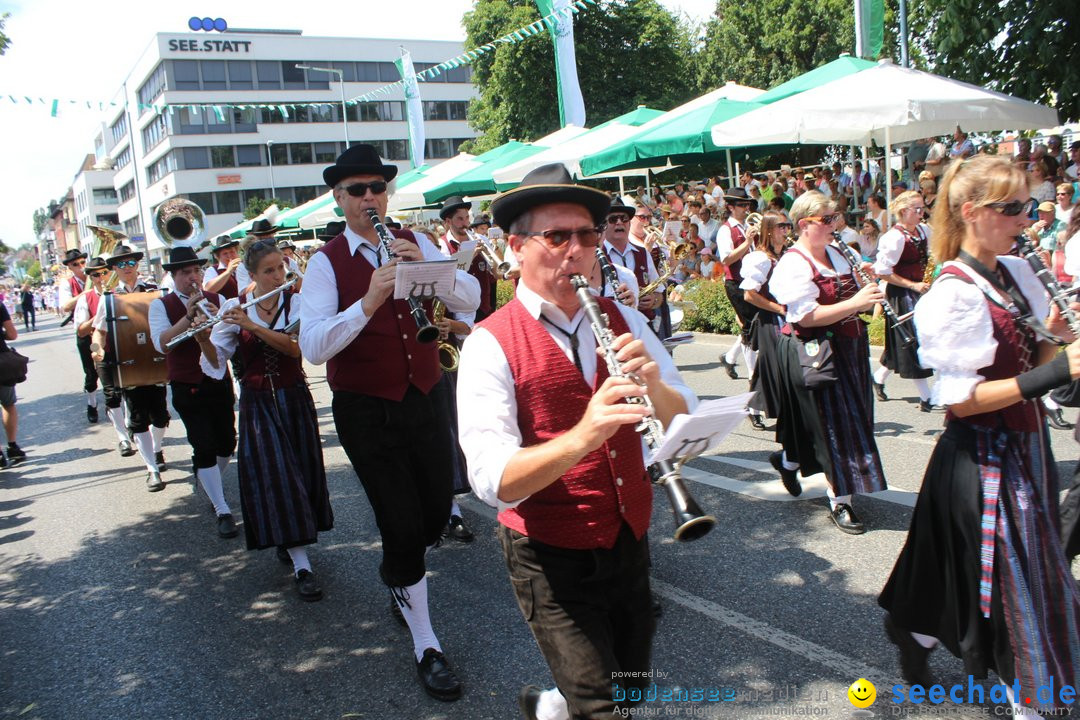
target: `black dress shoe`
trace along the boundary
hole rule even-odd
[[[25,461],[27,457],[26,453],[15,443],[9,443],[6,453],[9,464],[13,467],[18,465]]]
[[[840,503],[835,508],[830,510],[830,516],[835,525],[843,532],[849,534],[856,535],[865,533],[865,528],[862,522],[858,518],[850,504]]]
[[[220,538],[235,538],[238,534],[238,530],[232,514],[222,514],[217,516],[217,531]]]
[[[1053,410],[1047,410],[1047,420],[1051,427],[1062,430],[1070,430],[1074,429],[1074,424],[1070,423],[1064,419],[1062,410],[1060,407]]]
[[[876,382],[871,379],[875,395],[879,401],[885,402],[889,399],[886,394],[884,385]]]
[[[911,685],[918,684],[927,688],[937,683],[929,670],[927,661],[932,649],[924,648],[913,638],[909,632],[895,625],[890,614],[885,614],[884,625],[887,637],[898,648],[900,664],[903,678]]]
[[[919,408],[920,412],[929,413],[933,412],[933,407],[928,400],[920,400],[919,404]]]
[[[797,471],[787,469],[783,466],[782,457],[782,451],[773,452],[769,457],[769,462],[780,475],[784,487],[790,495],[797,497],[801,495],[802,487],[797,475]]]
[[[758,430],[767,430],[766,426],[762,419],[762,416],[755,414],[749,414],[749,420],[752,427]]]
[[[462,693],[462,684],[451,669],[447,660],[443,654],[433,648],[427,648],[424,652],[422,659],[417,664],[417,672],[425,691],[433,698],[444,701],[453,701],[459,699]]]
[[[527,685],[520,689],[518,699],[519,707],[525,720],[537,720],[537,707],[542,693],[542,689],[534,685]]]
[[[157,492],[164,489],[165,485],[161,478],[160,473],[156,472],[148,472],[146,479],[146,487],[149,492]]]
[[[159,472],[164,472],[167,468],[167,466],[164,458],[163,451],[159,451],[155,453],[155,462]]]
[[[89,423],[94,424],[98,423],[99,419],[98,411],[97,407],[87,405],[87,419]]]
[[[118,446],[119,452],[122,457],[129,457],[135,455],[136,451],[133,447],[131,442],[127,440],[121,440]]]
[[[461,516],[457,515],[451,515],[446,531],[446,535],[451,539],[465,543],[471,542],[474,538],[474,534],[468,527]]]
[[[719,362],[721,366],[726,372],[730,379],[738,379],[738,374],[735,365],[727,361],[725,357],[722,354],[719,359]]]
[[[295,579],[296,588],[301,599],[307,602],[312,602],[321,600],[323,596],[323,592],[313,572],[306,569],[302,569],[296,574]]]

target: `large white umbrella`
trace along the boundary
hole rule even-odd
[[[459,153],[458,155],[432,167],[424,173],[423,177],[396,191],[390,198],[388,205],[388,211],[395,212],[402,209],[423,207],[425,204],[424,191],[429,190],[460,174],[479,166],[481,164],[475,161],[473,155],[466,153]]]

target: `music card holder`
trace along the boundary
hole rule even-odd
[[[442,260],[413,262],[400,262],[396,265],[394,298],[400,300],[415,298],[418,302],[451,295],[455,287],[457,264],[453,259]]]
[[[451,256],[457,265],[457,269],[467,273],[471,266],[477,247],[477,241],[473,240],[466,240],[460,244],[458,251]]]
[[[674,417],[666,430],[662,444],[652,452],[647,460],[646,466],[664,460],[681,464],[714,448],[744,420],[747,414],[746,406],[755,393],[749,392],[740,395],[701,402],[693,414],[680,414]]]

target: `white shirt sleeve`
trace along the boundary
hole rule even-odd
[[[818,307],[819,289],[813,281],[813,273],[807,260],[793,252],[788,252],[781,257],[774,270],[770,283],[770,291],[777,303],[787,307],[786,319],[790,322],[797,323]]]
[[[94,329],[107,333],[108,329],[105,327],[106,321],[105,322],[106,300],[103,295],[100,299],[92,325]]]
[[[753,251],[744,257],[741,267],[742,281],[739,286],[740,289],[758,291],[767,281],[772,265],[772,261],[764,251]]]
[[[1064,271],[1069,275],[1075,279],[1080,278],[1080,231],[1067,240],[1065,247],[1065,252]]]
[[[621,265],[613,264],[618,279],[620,283],[625,283],[633,299],[632,307],[636,309],[638,305],[639,284],[633,272]],[[612,293],[613,289],[608,287],[606,292]],[[607,297],[614,297],[610,293]]]
[[[873,269],[877,275],[891,275],[895,266],[898,262],[904,249],[905,241],[904,235],[894,227],[879,236],[878,244]]]
[[[72,299],[72,293],[69,279],[65,279],[59,283],[58,307],[62,307],[66,303]],[[86,282],[90,282],[88,277]]]
[[[1028,302],[1034,317],[1044,320],[1048,317],[1050,310],[1050,301],[1049,296],[1045,288],[1025,259],[1012,256],[998,256],[998,261],[1004,265],[1014,280]]]
[[[158,298],[150,303],[148,313],[148,321],[152,344],[157,352],[164,354],[165,350],[161,342],[161,336],[170,329],[173,323],[169,322],[168,317],[163,298]]]
[[[203,276],[203,284],[204,290],[208,283],[219,275],[215,265],[209,265],[205,270]]]
[[[936,370],[937,380],[932,389],[932,403],[944,405],[962,403],[971,397],[977,384],[985,380],[977,371],[993,363],[998,344],[994,338],[991,318],[983,293],[974,285],[965,281],[946,277],[937,281],[915,307],[914,321],[919,341],[919,358],[921,365]]]
[[[228,366],[228,362],[238,347],[240,330],[239,326],[220,321],[212,328],[210,339],[217,350],[218,368],[209,363],[205,355],[200,353],[200,366],[204,374],[214,379],[219,380],[224,379]],[[240,304],[238,299],[234,298],[225,301],[220,309],[222,314],[226,311]]]
[[[734,249],[732,234],[730,224],[724,223],[718,230],[716,236],[716,257],[720,262],[724,262]]]
[[[338,297],[335,273],[325,253],[316,253],[309,259],[303,290],[305,301],[302,306],[300,316],[301,320],[299,342],[303,356],[312,364],[322,364],[342,350],[363,330],[369,319],[363,310],[362,302],[358,301],[340,312],[337,311]]]
[[[75,326],[77,332],[79,326],[89,320],[89,310],[85,294],[80,296],[73,311],[73,323]]]

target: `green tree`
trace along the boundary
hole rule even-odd
[[[257,197],[251,197],[243,212],[244,218],[249,220],[255,218],[270,206],[275,204],[282,210],[292,207],[289,203],[278,198],[272,198],[268,199]]]
[[[1080,119],[1080,65],[1075,61],[1080,54],[1080,4],[1074,0],[1041,0],[1034,2],[1015,0],[922,0],[918,20],[928,28],[926,46],[932,57],[932,68],[936,73],[1018,96],[1025,99],[1055,106],[1062,122]]]
[[[45,229],[50,217],[48,210],[45,208],[39,208],[33,212],[33,226],[35,238]]]
[[[10,12],[6,12],[2,15],[0,15],[0,55],[4,55],[11,42],[9,37],[4,31],[4,27],[6,22],[10,16]]]
[[[574,16],[574,31],[579,80],[585,101],[588,125],[593,126],[644,105],[665,111],[693,97],[691,30],[687,23],[662,7],[657,0],[603,0]],[[550,35],[545,31],[513,44],[500,44],[495,51],[483,54],[473,62],[473,80],[481,94],[470,102],[468,117],[471,124],[481,135],[461,148],[470,153],[482,152],[512,139],[533,140],[560,128],[553,48]],[[534,0],[477,0],[473,10],[464,15],[467,49],[473,49],[540,19]]]

